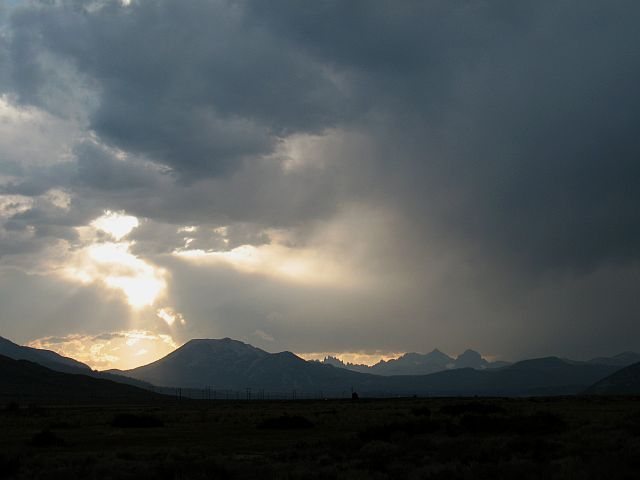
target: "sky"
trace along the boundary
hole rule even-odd
[[[128,368],[153,361],[192,338],[236,338],[269,351],[288,350],[315,358],[329,352],[357,362],[438,349],[453,355],[471,347],[492,358],[513,360],[549,354],[581,359],[640,349],[640,34],[638,1],[386,1],[370,0],[301,2],[290,0],[36,0],[0,2],[0,335],[20,343],[56,350],[100,368]]]

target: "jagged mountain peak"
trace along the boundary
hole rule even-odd
[[[450,356],[446,354],[439,350],[439,349],[436,348],[424,356],[435,359],[440,359],[444,361],[449,361],[453,360]]]
[[[344,362],[338,358],[333,356],[328,355],[330,356],[325,356],[325,357],[320,363],[341,367],[345,367],[346,366]]]

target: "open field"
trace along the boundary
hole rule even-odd
[[[291,401],[184,401],[166,405],[130,406],[32,407],[9,405],[0,412],[0,478],[85,479],[325,478],[496,479],[506,478],[533,479],[636,479],[640,473],[640,398],[568,397],[524,399],[426,399]]]

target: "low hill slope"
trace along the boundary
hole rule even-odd
[[[589,363],[611,365],[613,366],[624,367],[640,362],[640,354],[635,352],[628,351],[619,354],[612,357],[599,357],[589,360]]]
[[[55,371],[72,374],[80,374],[127,384],[136,386],[140,388],[153,389],[153,385],[127,376],[119,375],[117,371],[111,372],[101,372],[92,370],[89,366],[72,358],[63,356],[53,351],[18,345],[5,338],[0,337],[0,354],[15,360],[26,360],[38,364]]]
[[[0,355],[17,360],[27,360],[31,362],[37,363],[53,370],[69,373],[86,373],[91,372],[91,368],[87,365],[74,359],[60,355],[52,351],[23,346],[16,344],[5,338],[0,337]]]
[[[640,395],[640,362],[626,367],[595,383],[585,391],[586,394],[605,395]]]
[[[156,402],[165,399],[165,397],[136,387],[102,379],[79,374],[71,374],[55,371],[38,364],[24,360],[16,360],[0,355],[0,404],[6,404],[10,402],[41,404],[136,403]]]

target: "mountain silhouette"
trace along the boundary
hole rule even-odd
[[[223,339],[200,339],[192,340],[160,360],[144,366],[125,371],[111,371],[160,386],[195,388],[211,387],[221,389],[240,390],[248,387],[273,391],[305,390],[314,392],[323,391],[335,393],[348,389],[355,383],[372,376],[313,362],[308,362],[290,352],[284,352],[272,354],[242,342],[228,338]]]
[[[163,387],[204,388],[239,390],[250,388],[274,392],[304,391],[313,394],[339,395],[352,389],[369,395],[546,395],[577,393],[617,370],[616,366],[582,363],[576,364],[554,357],[522,361],[502,368],[480,370],[471,368],[451,369],[425,375],[395,375],[385,376],[356,372],[319,362],[306,361],[290,352],[270,353],[242,342],[227,338],[218,340],[193,340],[165,357],[148,365],[119,373]],[[477,361],[477,355],[467,355],[463,358]]]
[[[370,372],[379,375],[419,375],[432,373],[453,367],[454,359],[436,349],[427,354],[423,354],[412,352],[404,354],[398,358],[380,362],[374,365],[370,368]]]
[[[585,391],[585,393],[599,395],[605,394],[610,395],[640,395],[640,362],[628,366],[597,382]]]
[[[619,354],[612,357],[599,357],[589,360],[588,364],[589,363],[609,365],[618,366],[623,367],[631,365],[635,363],[640,362],[640,353],[632,352],[624,352]]]
[[[466,396],[470,395],[493,396],[519,396],[575,394],[581,392],[585,387],[615,371],[616,367],[604,365],[575,365],[555,357],[550,357],[523,361],[501,368],[480,370],[469,368],[454,369],[423,376],[402,376],[384,377],[384,388],[403,394],[433,395],[440,396]]]
[[[322,363],[363,373],[369,373],[386,376],[397,375],[423,375],[458,368],[472,368],[476,369],[497,368],[509,365],[509,362],[490,362],[485,359],[477,352],[473,350],[467,350],[455,359],[443,353],[436,348],[432,352],[425,354],[412,352],[404,354],[396,359],[383,360],[371,366],[358,364],[346,363],[335,357],[326,357]]]
[[[108,380],[80,374],[71,374],[53,370],[36,363],[25,360],[16,360],[0,354],[0,404],[6,404],[10,402],[17,402],[25,404],[76,404],[99,403],[139,403],[163,400],[165,397],[140,388]]]
[[[34,359],[43,367],[48,363],[52,366],[45,371],[73,377],[90,377],[96,380],[125,383],[150,389],[154,386],[199,389],[242,390],[249,388],[274,393],[305,392],[309,395],[342,396],[354,389],[364,395],[434,395],[438,396],[501,395],[550,395],[579,393],[619,370],[619,365],[579,362],[552,357],[527,360],[498,368],[489,368],[490,363],[470,349],[454,359],[437,350],[426,354],[408,353],[397,359],[379,363],[375,371],[396,372],[424,371],[430,368],[443,369],[433,373],[382,375],[353,371],[344,367],[344,363],[334,358],[335,366],[329,364],[332,360],[323,362],[307,361],[290,352],[270,353],[240,341],[226,338],[191,340],[165,357],[147,365],[125,371],[113,370],[105,372],[94,372],[86,365],[48,351],[19,346],[5,339],[0,342],[1,350],[17,357]],[[70,382],[66,377],[53,377],[48,373],[42,386],[30,379],[21,386],[25,391],[36,397],[40,389],[45,396],[57,378]],[[626,354],[614,357],[610,363],[620,362],[633,357]],[[33,368],[22,371],[29,379]],[[366,367],[368,372],[374,371],[374,367]],[[16,376],[21,372],[14,368]]]
[[[52,370],[64,373],[73,374],[80,374],[127,384],[136,386],[141,388],[152,389],[152,385],[133,378],[108,372],[100,372],[92,370],[89,366],[72,358],[63,356],[53,351],[18,345],[5,338],[0,337],[0,355],[16,360],[26,360],[40,365]]]
[[[483,369],[488,367],[489,362],[483,358],[479,353],[473,350],[468,349],[457,357],[454,364],[456,368],[466,368]]]
[[[17,345],[6,338],[0,337],[0,354],[16,360],[27,360],[44,366],[52,370],[69,373],[86,373],[91,372],[91,368],[87,365],[74,359],[60,355],[52,351]]]

